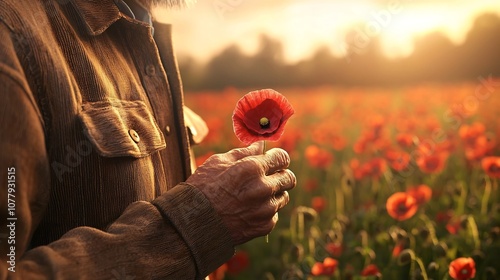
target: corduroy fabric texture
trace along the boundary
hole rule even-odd
[[[0,195],[0,236],[7,236],[7,193],[4,188],[8,168],[15,167],[16,273],[9,272],[7,262],[10,243],[0,242],[0,279],[200,279],[226,261],[234,251],[229,235],[208,201],[196,188],[182,184],[191,171],[190,144],[193,128],[188,128],[196,118],[184,119],[182,87],[171,41],[171,26],[155,23],[153,38],[151,26],[121,13],[113,0],[0,0],[0,175],[2,179]]]

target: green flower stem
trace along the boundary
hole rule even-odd
[[[415,257],[414,261],[419,265],[422,275],[422,276],[424,280],[428,280],[428,278],[426,270],[421,259],[417,257]]]
[[[262,154],[265,154],[266,152],[266,147],[267,145],[265,140],[263,140],[263,149]],[[268,243],[269,243],[269,235],[268,233],[265,237],[265,242]]]
[[[488,203],[491,193],[492,186],[491,179],[487,176],[486,175],[485,182],[485,189],[482,197],[481,204],[481,215],[484,216],[487,214],[488,208]]]
[[[409,253],[411,257],[410,275],[410,279],[413,279],[414,274],[415,270],[415,263],[418,265],[422,274],[422,278],[425,280],[428,280],[427,272],[423,263],[422,260],[415,255],[414,250],[409,250]]]
[[[345,203],[346,203],[346,209],[345,209],[348,213],[353,211],[354,207],[354,205],[352,191],[351,187],[347,185],[347,183],[345,177],[341,180],[341,187],[343,191]]]
[[[467,195],[467,190],[463,183],[459,183],[461,195],[460,196],[457,200],[458,200],[457,205],[456,215],[460,215],[464,214]]]
[[[345,214],[344,213],[344,195],[342,190],[341,187],[336,185],[335,188],[336,209],[336,212],[337,216]]]
[[[472,215],[468,215],[467,218],[467,222],[469,226],[470,232],[473,238],[474,244],[475,249],[480,249],[480,244],[479,233],[477,225],[473,216]]]
[[[364,230],[363,229],[360,233],[361,237],[361,244],[363,248],[369,247],[368,246],[368,233]]]
[[[433,245],[437,245],[438,244],[438,240],[436,235],[436,231],[434,226],[430,220],[425,214],[420,214],[419,217],[425,224],[426,228],[429,230],[429,234]]]
[[[305,225],[304,224],[304,213],[302,212],[301,211],[298,215],[298,236],[299,240],[303,240],[304,236]]]

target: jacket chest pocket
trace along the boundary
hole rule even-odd
[[[99,154],[104,157],[119,157],[128,156],[136,158],[146,157],[153,153],[166,147],[165,139],[151,113],[143,101],[136,101],[110,100],[106,101],[91,102],[83,104],[79,116],[83,124],[84,132],[96,149]]]

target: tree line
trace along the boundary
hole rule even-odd
[[[265,35],[261,35],[259,51],[252,55],[245,55],[234,43],[210,59],[205,65],[200,65],[192,58],[187,57],[180,59],[179,64],[185,88],[189,90],[220,89],[230,86],[241,87],[315,86],[322,85],[392,86],[428,82],[453,82],[469,80],[475,80],[480,76],[489,76],[500,77],[500,16],[488,13],[476,18],[463,43],[459,45],[453,44],[450,39],[441,33],[433,32],[414,41],[414,51],[410,56],[394,59],[387,58],[382,54],[378,38],[371,38],[362,48],[348,48],[346,57],[337,57],[332,54],[327,46],[320,47],[310,58],[291,64],[284,62],[283,45],[278,41]]]

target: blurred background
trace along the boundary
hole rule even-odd
[[[220,89],[230,86],[243,87],[308,86],[327,85],[396,85],[429,81],[445,82],[476,79],[480,75],[500,75],[500,2],[493,0],[442,0],[428,1],[392,0],[388,1],[372,0],[275,0],[271,1],[261,0],[202,0],[188,8],[174,11],[159,10],[156,15],[160,21],[172,23],[174,27],[174,39],[186,90]]]
[[[468,279],[473,272],[471,267],[462,268],[456,264],[473,262],[476,279],[500,279],[500,97],[500,1],[496,0],[245,0],[200,0],[187,9],[156,11],[157,20],[173,24],[174,42],[185,89],[185,104],[203,117],[211,130],[203,142],[194,149],[200,165],[210,156],[242,145],[234,136],[231,116],[237,100],[252,89],[273,88],[285,95],[295,110],[280,140],[267,146],[284,148],[291,156],[290,169],[297,175],[297,187],[290,192],[290,204],[279,212],[280,220],[266,243],[263,237],[237,247],[236,255],[213,274],[211,280],[236,279]],[[390,212],[402,207],[388,202],[395,194],[418,201],[417,211],[399,218]],[[459,277],[449,274],[450,267],[463,274]]]

